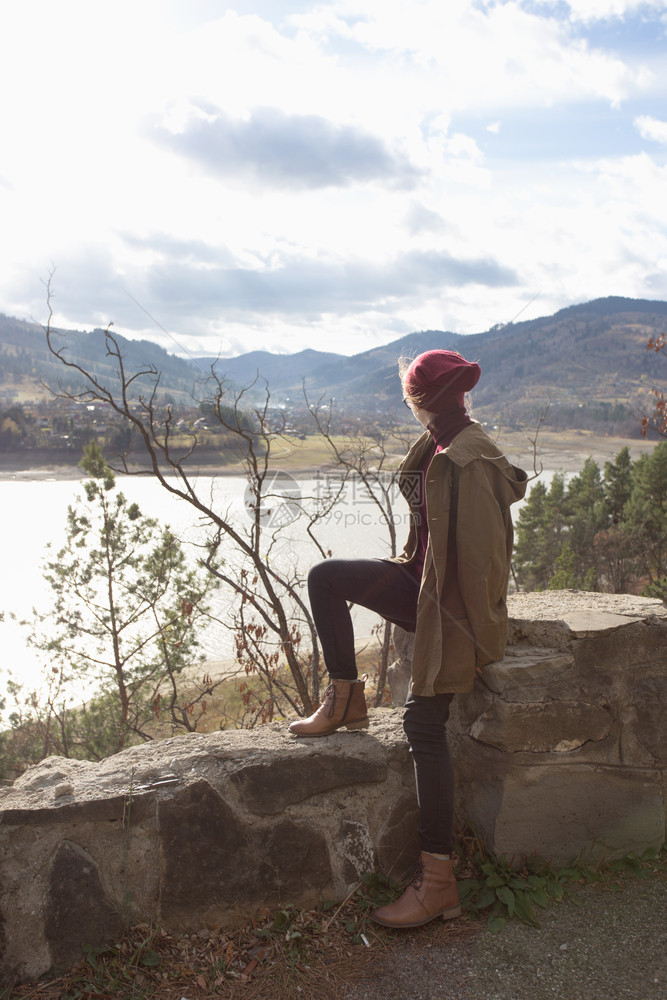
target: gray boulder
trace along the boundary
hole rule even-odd
[[[205,926],[234,927],[250,917],[262,904],[317,904],[328,898],[341,899],[376,864],[402,878],[416,859],[416,806],[412,768],[396,711],[378,711],[368,732],[336,734],[319,740],[294,739],[282,723],[251,730],[185,736],[134,747],[98,763],[52,757],[26,772],[13,786],[0,792],[1,900],[4,933],[0,943],[0,968],[3,979],[16,975],[32,978],[77,960],[85,947],[112,940],[125,924],[145,921],[176,929],[199,929]]]
[[[282,722],[252,730],[185,736],[135,747],[97,763],[49,757],[0,793],[0,978],[35,977],[78,960],[86,946],[111,941],[126,924],[142,921],[177,930],[236,926],[263,904],[313,905],[326,899],[343,899],[365,872],[377,867],[399,879],[407,874],[417,857],[417,807],[411,762],[398,709],[372,711],[370,730],[312,740],[291,738]],[[457,823],[473,823],[491,850],[515,858],[535,853],[557,862],[606,859],[661,846],[665,839],[667,660],[667,613],[660,602],[634,597],[563,592],[514,596],[510,602],[510,642],[504,660],[486,667],[472,692],[454,699],[450,732],[457,773]],[[409,677],[410,635],[396,635],[398,661],[390,675],[395,699],[404,700]]]

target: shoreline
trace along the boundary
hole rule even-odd
[[[628,438],[613,436],[600,436],[595,431],[570,430],[561,432],[551,431],[542,431],[538,434],[536,453],[538,473],[541,468],[573,474],[580,472],[586,459],[590,457],[603,469],[605,461],[613,461],[624,447],[628,447],[632,460],[636,460],[644,454],[651,453],[661,439]],[[513,431],[505,433],[500,432],[498,443],[510,460],[526,470],[530,477],[533,472],[533,446],[528,433],[524,431]]]
[[[0,468],[0,482],[21,482],[82,481],[89,478],[80,468],[73,466],[64,467],[55,465],[16,469]],[[245,478],[246,472],[243,466],[233,468],[227,467],[202,466],[188,474],[192,481],[203,479],[238,477]],[[280,463],[270,466],[288,473],[297,479],[312,477],[318,470],[333,469],[333,466],[290,467]],[[130,473],[117,472],[116,476],[119,481],[134,478],[150,478],[153,474],[146,470],[137,470]],[[166,473],[164,478],[171,479],[178,478],[174,473]]]
[[[579,473],[587,457],[591,457],[602,467],[606,461],[612,461],[621,449],[627,446],[633,460],[653,450],[661,439],[625,438],[610,436],[601,437],[592,431],[571,431],[542,431],[538,436],[536,452],[537,468],[562,471],[568,474]],[[45,460],[47,456],[42,451],[34,467],[26,463],[26,452],[14,456],[10,454],[0,455],[0,482],[13,482],[78,481],[88,478],[78,464],[66,464]],[[501,432],[498,436],[498,443],[512,463],[524,468],[532,478],[534,471],[533,446],[528,433],[521,431]],[[193,480],[247,475],[242,463],[232,465],[218,465],[206,461],[188,473]],[[296,478],[311,478],[315,472],[334,469],[335,465],[328,461],[305,465],[296,461],[277,460],[271,463],[271,467],[288,473]],[[150,471],[138,467],[128,474],[117,472],[118,479],[150,477]],[[396,456],[397,464],[401,456]]]

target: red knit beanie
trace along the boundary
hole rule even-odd
[[[463,394],[475,386],[481,374],[481,367],[475,362],[469,362],[456,352],[444,350],[432,350],[421,354],[412,362],[404,377],[403,383],[406,393],[417,401],[421,408],[434,412],[451,408],[453,403],[463,407]]]

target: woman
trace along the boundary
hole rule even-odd
[[[420,355],[401,372],[405,403],[425,429],[399,469],[399,486],[410,507],[410,533],[402,555],[392,560],[328,560],[314,567],[309,576],[309,593],[313,614],[331,681],[322,704],[310,718],[293,722],[289,729],[298,736],[315,737],[327,735],[342,727],[355,730],[369,725],[363,681],[358,679],[354,651],[354,635],[347,602],[367,607],[404,629],[415,632],[411,687],[402,721],[414,762],[420,814],[420,859],[414,878],[399,900],[374,912],[375,921],[391,927],[415,927],[439,916],[451,918],[461,913],[451,857],[454,789],[454,773],[446,736],[449,707],[454,694],[472,689],[476,671],[504,655],[507,626],[506,598],[512,543],[510,505],[524,495],[527,474],[512,466],[465,409],[463,394],[473,388],[480,377],[480,367],[453,351],[433,350]]]

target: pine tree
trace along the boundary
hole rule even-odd
[[[563,475],[554,476],[549,492],[542,483],[536,483],[518,517],[515,553],[515,572],[520,585],[526,589],[576,589],[639,593],[664,599],[667,595],[667,442],[661,442],[653,451],[633,463],[628,448],[621,449],[613,463],[607,461],[603,479],[598,465],[589,457],[580,473],[566,485]]]
[[[656,446],[652,453],[643,455],[634,465],[633,485],[631,495],[625,509],[625,522],[633,537],[645,579],[644,595],[667,599],[667,441],[663,441]]]
[[[628,446],[621,449],[613,462],[606,462],[604,468],[604,489],[607,513],[613,525],[620,523],[624,518],[625,507],[629,500],[632,491],[633,467]]]
[[[516,526],[516,542],[514,550],[514,566],[517,579],[525,590],[542,590],[547,588],[554,573],[556,560],[561,550],[565,525],[565,479],[563,473],[556,473],[552,479],[549,490],[544,483],[538,480],[532,488],[526,501],[520,511]]]
[[[590,585],[587,589],[598,589],[597,575],[595,571],[594,541],[597,534],[607,527],[608,517],[605,499],[605,491],[599,466],[590,456],[585,462],[581,472],[570,480],[567,487],[566,496],[567,517],[569,526],[568,539],[574,558],[573,571],[580,580],[587,579]]]
[[[99,446],[93,442],[85,450],[82,466],[91,478],[84,483],[85,496],[68,509],[66,542],[55,559],[47,562],[44,575],[55,595],[52,609],[37,619],[42,627],[31,636],[32,645],[49,655],[51,680],[48,702],[59,735],[58,752],[70,756],[98,758],[117,751],[137,739],[150,739],[147,726],[158,709],[167,709],[175,728],[195,729],[179,690],[184,669],[197,660],[198,628],[206,612],[206,599],[215,582],[212,576],[189,567],[181,543],[169,528],[146,516],[120,492],[115,493],[115,475],[103,459]],[[96,692],[78,704],[77,685]]]

